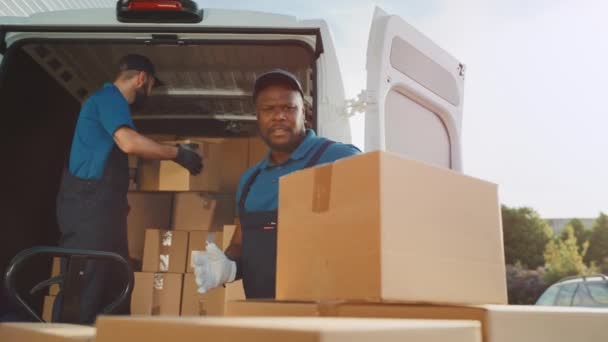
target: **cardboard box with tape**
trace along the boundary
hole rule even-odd
[[[197,285],[195,281],[195,274],[189,273],[184,275],[184,279],[182,295],[181,312],[181,316],[223,316],[225,312],[225,308],[227,303],[226,290],[223,286],[209,290],[206,294],[199,294],[197,291]]]
[[[276,298],[282,300],[352,300],[468,304],[503,304],[507,302],[506,282],[500,210],[496,185],[451,171],[408,159],[387,152],[372,152],[309,169],[295,172],[280,179]]]
[[[192,273],[193,269],[191,261],[193,251],[204,251],[206,248],[207,241],[212,242],[218,243],[216,238],[218,235],[221,236],[221,232],[196,231],[188,232],[188,246],[187,259],[186,270],[188,273]],[[221,246],[221,239],[220,237],[218,246]]]
[[[209,231],[221,231],[224,224],[232,224],[236,213],[235,194],[231,193],[225,194],[215,194],[194,192],[176,193],[173,208],[172,228],[176,230],[181,230],[192,231],[196,230]]]
[[[145,237],[145,230],[152,227],[171,227],[173,199],[173,193],[147,192],[130,192],[127,197],[130,209],[127,219],[129,255],[132,259],[143,260]]]
[[[254,166],[265,158],[269,152],[269,148],[263,140],[259,136],[249,137],[249,148],[248,163],[248,167],[252,167]]]
[[[180,314],[181,298],[183,282],[183,275],[171,273],[158,273],[136,272],[134,275],[135,282],[131,299],[131,314],[136,315],[174,315],[176,316]]]
[[[411,341],[422,342],[480,342],[479,322],[470,321],[433,321],[382,319],[300,318],[255,318],[251,317],[229,318],[213,317],[204,319],[196,318],[180,318],[160,317],[156,318],[105,316],[98,319],[96,342],[127,342],[138,341],[157,342],[164,341],[197,342],[201,341],[244,342],[262,341],[271,342],[298,341],[317,342],[372,341],[395,342]]]
[[[244,300],[245,296],[243,287],[242,280],[226,284],[222,287],[216,288],[205,294],[198,294],[194,274],[188,273],[184,277],[184,283],[182,301],[182,315],[188,316],[199,315],[224,315],[226,309],[227,303],[231,301]],[[205,250],[206,241],[213,242],[222,250],[226,250],[230,243],[233,235],[236,229],[236,225],[225,225],[222,232],[190,232],[188,268],[189,273],[194,270],[190,267],[192,252],[199,252]]]
[[[608,330],[604,326],[608,319],[608,311],[595,308],[583,308],[501,305],[465,306],[353,303],[324,303],[268,301],[260,300],[258,301],[236,301],[228,303],[226,314],[230,316],[301,316],[381,318],[460,320],[475,320],[481,323],[484,342],[561,342],[584,341],[608,341]]]
[[[144,258],[143,260],[142,271],[147,272],[157,272],[184,273],[186,270],[188,239],[188,232],[183,231],[152,229],[146,229],[145,236]]]
[[[199,153],[203,156],[203,170],[200,175],[194,176],[181,166],[172,161],[166,161],[142,160],[139,165],[137,178],[139,190],[156,191],[200,191],[223,192],[235,192],[240,176],[247,169],[248,140],[243,138],[215,139],[194,138],[182,140],[162,142],[166,144],[173,145],[181,143],[195,144]]]

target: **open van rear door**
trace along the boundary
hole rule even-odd
[[[384,150],[400,154],[404,156],[438,166],[461,171],[461,132],[463,97],[464,66],[421,33],[397,16],[389,15],[377,7],[373,19],[369,38],[367,56],[367,106],[365,126],[365,151]]]

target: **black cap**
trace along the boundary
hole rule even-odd
[[[154,88],[165,84],[156,77],[155,68],[152,62],[146,57],[142,55],[134,54],[129,54],[122,57],[119,63],[119,69],[122,71],[130,70],[141,71],[145,72],[155,78]]]
[[[291,73],[285,70],[281,69],[273,69],[258,76],[255,81],[254,86],[253,93],[253,97],[254,101],[255,101],[260,91],[269,86],[281,84],[282,85],[287,85],[294,90],[297,90],[304,98],[304,93],[301,85],[297,78]]]

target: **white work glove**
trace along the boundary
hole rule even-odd
[[[228,259],[224,253],[213,243],[207,242],[206,251],[192,251],[191,259],[194,270],[196,282],[198,286],[198,292],[202,294],[213,288],[220,286],[226,283],[234,281],[236,276],[236,263],[233,261]]]

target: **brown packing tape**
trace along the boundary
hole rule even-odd
[[[201,193],[197,194],[201,197],[202,201],[202,206],[204,210],[210,210],[212,207],[214,203],[213,199],[208,196],[207,194],[203,193]]]
[[[160,231],[159,248],[159,272],[168,272],[170,267],[170,253],[171,247],[173,243],[173,232],[164,230]]]
[[[329,210],[331,189],[332,169],[333,171],[332,165],[325,165],[325,166],[314,168],[314,180],[313,199],[312,208],[313,212],[318,213],[325,212]]]
[[[160,315],[161,305],[162,290],[164,289],[164,275],[160,273],[156,273],[154,276],[152,287],[153,285],[153,291],[151,307],[151,315]]]

